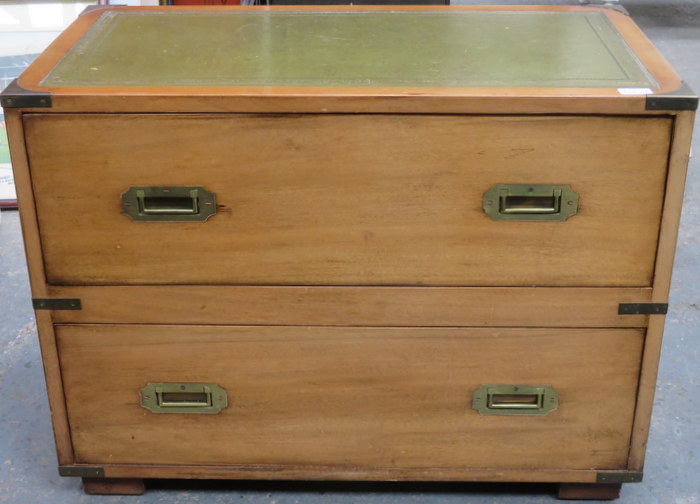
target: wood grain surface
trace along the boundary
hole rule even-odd
[[[515,286],[649,286],[653,271],[672,121],[668,118],[608,117],[533,117],[334,115],[317,116],[183,115],[28,115],[25,124],[48,282],[52,284],[188,284]],[[568,184],[581,195],[579,213],[565,222],[494,222],[482,209],[483,192],[500,183],[523,184]],[[135,185],[202,185],[218,195],[219,213],[205,223],[139,223],[121,214],[120,194]]]
[[[7,108],[5,115],[13,171],[19,205],[19,211],[32,296],[39,298],[48,296],[44,266],[32,185],[27,156],[21,112]],[[66,411],[60,367],[57,351],[51,312],[43,310],[35,313],[36,323],[41,351],[43,368],[46,381],[49,404],[52,416],[52,425],[59,464],[73,464],[73,453]]]
[[[666,195],[653,284],[652,302],[668,302],[680,220],[681,216],[686,177],[691,147],[691,141],[695,116],[695,111],[680,112],[675,120],[673,136],[674,140],[669,159],[669,171],[666,188]],[[650,320],[644,349],[638,400],[636,408],[635,423],[632,438],[629,464],[631,470],[639,471],[643,469],[650,426],[665,322],[665,317],[653,316]]]
[[[231,464],[330,465],[419,468],[438,467],[544,469],[622,469],[626,465],[644,330],[338,328],[58,325],[57,334],[74,445],[78,463],[221,465]],[[229,392],[229,407],[215,415],[153,414],[140,406],[139,390],[150,382],[215,382]],[[472,393],[483,384],[552,385],[559,393],[559,409],[541,417],[481,415],[471,408]]]
[[[224,466],[149,464],[136,465],[130,464],[101,464],[108,478],[162,478],[211,479],[276,480],[331,481],[422,481],[497,482],[546,482],[550,483],[571,482],[595,482],[597,473],[595,469],[573,470],[560,469],[546,470],[520,469],[475,469],[459,467],[427,467],[421,468],[344,466],[339,464],[322,466],[294,465],[232,465]]]
[[[215,324],[261,325],[430,326],[560,327],[647,327],[649,315],[618,315],[619,303],[638,303],[651,302],[651,288],[552,288],[372,287],[333,287],[172,285],[168,286],[100,286],[80,287],[48,286],[50,297],[81,299],[82,310],[54,310],[52,319],[58,323]]]

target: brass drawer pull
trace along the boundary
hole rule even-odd
[[[578,209],[579,195],[567,185],[540,185],[498,184],[489,189],[484,195],[483,206],[485,213],[495,220],[559,221],[563,221],[576,214]]]
[[[495,415],[544,415],[558,408],[558,393],[550,386],[512,385],[483,385],[474,393],[472,407],[482,414]]]
[[[135,221],[203,222],[216,213],[216,195],[200,186],[134,186],[121,195],[123,212]]]
[[[226,391],[215,384],[189,383],[149,383],[140,391],[141,401],[141,406],[154,413],[182,413],[215,414],[226,408],[228,404]]]

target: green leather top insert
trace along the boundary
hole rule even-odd
[[[585,87],[590,88],[659,87],[601,11],[548,12],[536,11],[327,12],[173,11],[128,12],[111,11],[105,12],[41,83],[52,86],[298,86],[463,87]]]

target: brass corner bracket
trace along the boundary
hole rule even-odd
[[[598,472],[596,476],[596,483],[607,483],[611,484],[620,483],[624,483],[641,482],[643,478],[643,472],[618,471],[616,472]]]
[[[668,303],[620,303],[618,307],[618,314],[621,315],[663,315],[668,313]]]
[[[105,476],[103,467],[93,466],[80,466],[59,466],[58,469],[59,475],[65,477],[75,477],[98,478],[104,478]]]
[[[675,111],[696,110],[698,107],[698,96],[690,87],[687,83],[683,81],[681,87],[674,91],[656,95],[651,94],[647,95],[645,108],[648,110],[666,110]]]
[[[18,83],[16,78],[0,93],[0,105],[4,108],[48,108],[52,107],[52,101],[50,93],[33,91],[22,88]]]
[[[34,310],[82,310],[81,300],[78,298],[33,298],[32,302]]]

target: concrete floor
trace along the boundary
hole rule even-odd
[[[3,211],[0,225],[0,503],[25,504],[98,503],[215,503],[232,502],[264,504],[318,503],[365,504],[416,503],[542,504],[555,501],[553,485],[418,484],[215,482],[209,483],[153,482],[143,497],[100,497],[83,495],[78,479],[61,478],[57,474],[47,401],[25,266],[18,217],[16,211]],[[624,485],[620,504],[700,504],[699,452],[700,444],[700,371],[698,367],[700,339],[696,333],[700,311],[700,162],[697,157],[691,161],[656,400],[643,483]],[[700,1],[655,1],[633,0],[622,4],[677,70],[695,90],[700,90]],[[700,134],[695,134],[694,152],[700,153]]]

